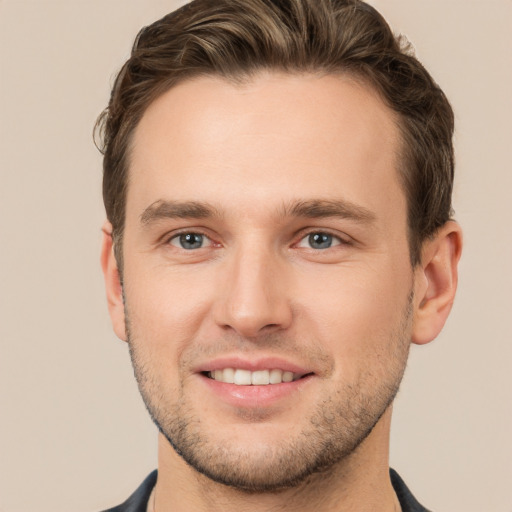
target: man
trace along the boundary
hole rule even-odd
[[[395,39],[385,21],[370,5],[354,0],[196,0],[139,32],[131,56],[116,79],[109,106],[100,120],[104,138],[104,199],[107,210],[102,255],[109,309],[116,335],[128,342],[137,381],[149,413],[160,431],[158,468],[127,501],[112,511],[400,511],[425,511],[387,462],[392,404],[405,368],[410,345],[429,343],[442,329],[454,299],[462,232],[451,216],[453,114],[446,97],[418,61]]]

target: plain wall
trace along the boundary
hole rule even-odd
[[[148,0],[0,0],[0,512],[94,512],[123,501],[156,464],[156,429],[149,420],[135,385],[125,343],[118,341],[110,328],[99,265],[100,229],[104,214],[101,198],[101,160],[90,135],[96,117],[106,104],[113,76],[127,56],[137,29],[175,8],[180,2]],[[395,30],[406,34],[413,43],[419,57],[447,93],[455,108],[457,165],[455,200],[456,217],[465,230],[465,249],[460,268],[460,288],[452,314],[441,336],[429,346],[413,348],[405,380],[395,406],[391,445],[391,462],[421,501],[437,512],[512,512],[512,269],[512,170],[510,160],[512,104],[512,4],[511,0],[374,0]]]

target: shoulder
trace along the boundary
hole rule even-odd
[[[398,474],[397,472],[390,468],[390,475],[392,484],[401,506],[403,512],[428,512],[430,511],[419,503]]]
[[[113,508],[103,511],[104,512],[146,512],[147,508],[147,504],[153,488],[155,486],[157,478],[157,469],[150,474],[146,478],[133,494],[123,503]]]

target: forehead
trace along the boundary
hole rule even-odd
[[[127,212],[132,208],[140,212],[150,204],[161,199],[206,201],[227,208],[243,206],[246,212],[248,200],[257,211],[257,204],[276,207],[289,200],[309,198],[334,199],[342,198],[370,209],[379,209],[392,201],[400,206],[405,204],[398,177],[397,164],[400,140],[395,116],[372,89],[350,77],[268,73],[262,73],[243,84],[235,84],[219,77],[202,77],[183,82],[163,94],[148,107],[134,133],[130,161]]]

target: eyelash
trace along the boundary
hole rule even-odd
[[[196,231],[188,230],[174,234],[166,240],[166,244],[171,245],[179,249],[186,251],[198,250],[217,245],[220,246],[220,244],[216,244],[207,234],[198,230]],[[316,251],[321,251],[342,245],[349,245],[352,243],[338,235],[337,235],[326,230],[320,230],[316,229],[301,233],[300,239],[292,245],[299,247],[302,242],[309,238],[309,242],[311,242],[310,236],[319,235],[323,235],[331,238],[335,243],[326,247],[317,249],[310,246],[304,248]],[[187,249],[172,243],[175,240],[179,240],[179,238],[187,235],[196,235],[211,242],[207,247],[203,246],[195,248],[191,248]]]
[[[210,242],[209,246],[214,245],[219,245],[214,243],[212,239],[205,233],[198,230],[186,230],[181,232],[174,234],[166,240],[166,244],[171,245],[177,248],[185,251],[189,251],[194,249],[185,249],[184,247],[180,247],[172,243],[175,240],[179,240],[180,237],[188,235],[196,235],[202,237]],[[201,247],[197,249],[205,248],[206,247]]]
[[[350,242],[338,235],[331,232],[327,230],[311,230],[300,235],[302,235],[298,243],[294,244],[300,247],[300,244],[305,241],[309,242],[309,246],[303,248],[312,249],[310,250],[320,251],[343,245],[349,245]],[[315,248],[311,247],[311,237],[316,235],[321,235],[326,236],[331,238],[333,243],[327,247],[321,248]]]

